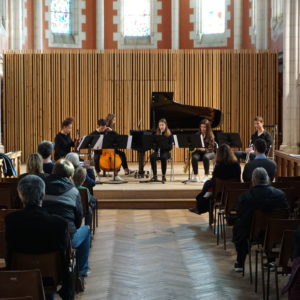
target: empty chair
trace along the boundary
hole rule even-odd
[[[44,300],[45,296],[42,282],[41,275],[39,270],[28,270],[24,271],[0,271],[0,298],[6,298],[4,299],[11,298],[22,297],[26,299],[27,296],[32,297],[33,300]]]

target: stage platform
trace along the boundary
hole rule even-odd
[[[167,170],[167,182],[163,184],[159,182],[141,183],[138,181],[144,181],[148,178],[140,179],[135,178],[132,176],[125,176],[123,170],[120,171],[120,176],[129,183],[121,184],[106,184],[111,178],[101,178],[101,181],[105,184],[97,184],[93,191],[98,200],[99,207],[109,209],[127,209],[131,208],[138,209],[149,209],[153,208],[162,209],[172,208],[176,209],[193,207],[195,204],[195,196],[201,191],[203,184],[190,182],[186,184],[181,182],[188,178],[188,174],[184,174],[183,169],[183,164],[174,164],[174,180],[170,182],[170,169]],[[137,164],[130,164],[130,170],[137,170]],[[161,180],[160,165],[158,167],[158,179]],[[145,170],[150,172],[150,166],[146,165]],[[203,168],[200,167],[200,173],[203,177]]]

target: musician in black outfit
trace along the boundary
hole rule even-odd
[[[262,117],[258,116],[254,118],[254,126],[256,131],[252,134],[249,148],[246,148],[245,151],[236,151],[235,154],[238,160],[240,161],[241,159],[246,160],[247,156],[248,153],[249,157],[249,160],[252,161],[255,157],[255,153],[253,145],[258,138],[265,140],[267,147],[265,155],[267,156],[273,142],[271,135],[264,129],[264,121]]]
[[[151,154],[150,158],[153,175],[151,181],[157,181],[157,160],[161,160],[162,177],[162,181],[165,182],[166,178],[167,160],[170,159],[170,152],[172,148],[172,144],[173,140],[171,133],[171,132],[168,127],[166,119],[160,119],[158,123],[158,127],[155,134],[158,135],[163,135],[167,137],[169,141],[168,145],[169,144],[168,148],[162,149],[155,149],[155,151]]]
[[[214,147],[215,142],[214,135],[211,128],[210,122],[206,119],[205,119],[200,122],[199,131],[197,134],[201,136],[200,137],[202,143],[202,147],[195,150],[192,155],[192,166],[194,175],[192,179],[192,181],[196,182],[200,182],[198,175],[198,161],[203,161],[204,168],[205,174],[204,178],[201,181],[204,182],[208,180],[209,170],[209,166],[210,160],[214,159],[215,158]]]
[[[71,147],[74,147],[74,141],[71,139],[70,134],[72,130],[73,124],[73,118],[69,117],[62,122],[61,126],[61,130],[56,136],[54,140],[55,145],[54,146],[55,154],[54,152],[54,157],[55,161],[59,160],[60,158],[64,158],[70,151],[71,153]]]
[[[107,121],[104,119],[99,119],[97,123],[97,127],[95,131],[89,134],[95,136],[99,136],[102,134],[106,135],[107,134],[116,134],[118,133],[111,128],[107,126]],[[120,156],[122,162],[122,166],[125,172],[125,175],[128,175],[132,173],[132,172],[128,167],[126,155],[123,151],[119,150],[116,150],[116,154]],[[100,174],[100,169],[99,162],[102,151],[103,150],[95,150],[94,153],[94,159],[95,167],[98,177]],[[115,179],[119,181],[122,181],[121,177],[115,175]]]

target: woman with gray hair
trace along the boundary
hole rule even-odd
[[[252,174],[252,182],[253,186],[246,192],[241,195],[238,206],[237,213],[237,218],[233,228],[233,241],[235,245],[237,253],[237,260],[234,267],[236,272],[242,272],[244,267],[245,260],[248,253],[248,243],[247,241],[249,237],[253,214],[256,209],[265,212],[269,212],[275,209],[286,208],[289,206],[284,192],[270,185],[269,177],[267,172],[264,168],[260,167],[254,170]]]
[[[26,168],[26,173],[22,174],[19,178],[19,180],[30,174],[39,176],[41,179],[45,180],[48,175],[43,172],[43,160],[39,153],[34,153],[30,155],[29,155],[27,159]]]
[[[75,169],[75,170],[82,164],[83,166],[86,170],[86,178],[84,182],[84,185],[88,188],[92,190],[96,183],[95,180],[95,176],[93,168],[86,162],[80,162],[79,156],[78,154],[74,152],[71,152],[67,154],[65,158],[66,159],[72,163]]]
[[[96,210],[96,198],[92,195],[90,193],[89,189],[83,186],[84,181],[85,182],[87,174],[87,170],[80,166],[76,168],[74,174],[72,178],[75,185],[79,191],[82,190],[86,190],[88,195],[89,208],[90,208],[88,212],[86,212],[85,219],[85,225],[87,225],[91,226],[92,224],[92,215],[93,217],[92,210]]]

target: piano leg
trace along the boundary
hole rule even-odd
[[[145,151],[138,151],[138,156],[139,170],[138,172],[140,176],[143,176],[144,174],[144,167],[145,155]]]

